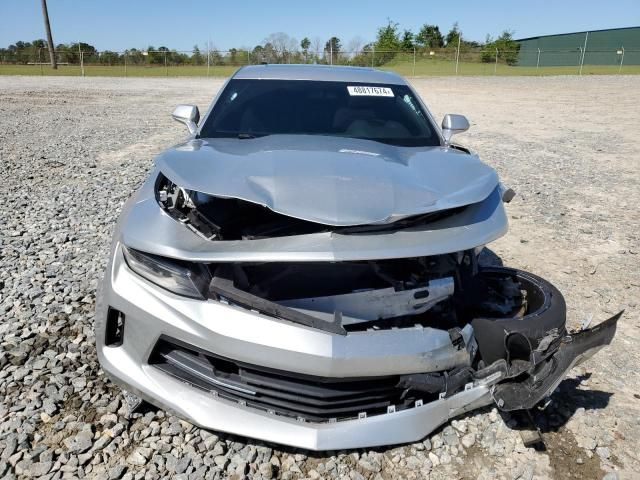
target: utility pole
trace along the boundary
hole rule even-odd
[[[81,45],[80,41],[78,41],[79,60],[80,62],[81,74],[84,78],[85,74],[83,60],[83,52],[81,49]]]
[[[586,32],[584,44],[584,47],[582,48],[582,52],[580,64],[579,74],[582,75],[582,73],[584,62],[585,55],[587,47],[587,44],[589,32]]]
[[[455,55],[456,61],[455,70],[455,74],[458,75],[459,56],[460,52],[461,38],[461,34],[462,33],[458,32],[458,43],[456,53],[456,57]]]
[[[50,56],[51,65],[53,69],[57,69],[57,61],[56,61],[54,48],[47,7],[46,0],[41,0],[42,9],[47,37],[48,48]]]
[[[413,65],[412,76],[414,76],[415,78],[416,62],[416,49],[414,45],[413,50]]]

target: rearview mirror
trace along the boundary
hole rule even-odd
[[[442,131],[446,144],[449,144],[451,137],[455,134],[461,133],[467,131],[470,125],[467,119],[464,115],[454,114],[446,114],[443,119],[442,124]]]
[[[183,105],[177,105],[172,114],[173,119],[184,124],[188,127],[190,133],[194,135],[197,131],[197,125],[200,119],[200,116],[198,107],[193,105]]]

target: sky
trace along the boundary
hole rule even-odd
[[[400,29],[410,29],[415,33],[423,23],[438,24],[444,35],[457,20],[466,40],[483,41],[488,33],[495,37],[506,29],[514,30],[516,38],[548,34],[640,25],[640,0],[534,0],[434,1],[428,0],[310,1],[270,0],[255,1],[171,0],[47,0],[54,43],[86,42],[101,50],[145,49],[150,46],[189,51],[197,44],[203,50],[210,39],[217,49],[252,47],[261,43],[271,33],[284,32],[300,41],[304,37],[325,41],[335,34],[346,48],[352,39],[359,37],[363,44],[374,39],[378,27],[390,20],[399,24]],[[5,47],[19,40],[29,41],[45,37],[40,0],[0,0],[0,46]]]

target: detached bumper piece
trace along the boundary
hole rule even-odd
[[[564,336],[538,358],[532,354],[530,361],[525,369],[507,365],[504,373],[509,379],[496,385],[493,390],[492,395],[499,408],[506,411],[531,409],[553,392],[565,376],[571,369],[589,358],[606,345],[610,344],[616,332],[617,323],[623,312],[619,313],[591,329],[587,329],[571,335]]]

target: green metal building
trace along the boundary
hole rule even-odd
[[[640,26],[623,28],[589,31],[532,37],[516,40],[520,46],[518,57],[518,66],[561,66],[580,65],[584,54],[583,65],[621,65],[640,64]]]

